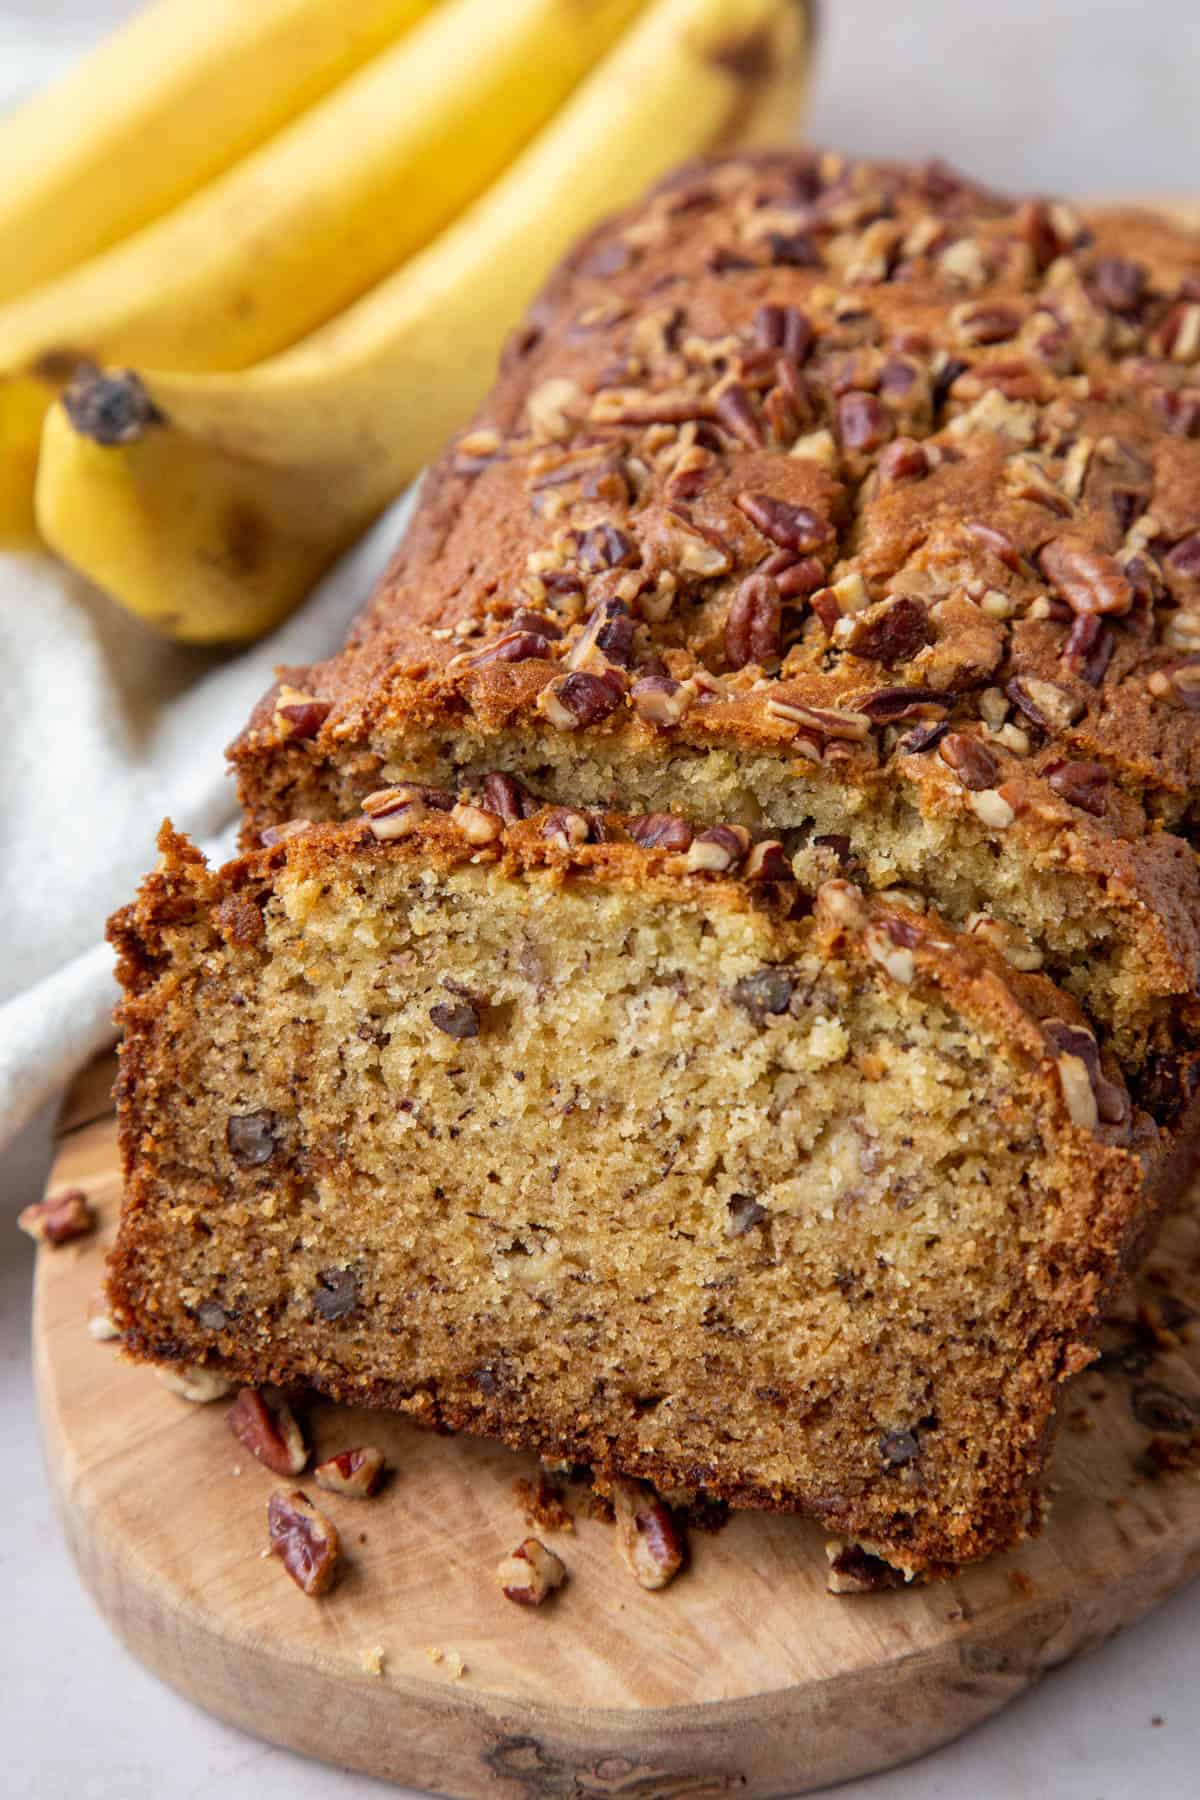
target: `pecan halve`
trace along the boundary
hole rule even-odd
[[[532,1607],[542,1605],[553,1592],[562,1586],[567,1577],[567,1570],[561,1559],[538,1539],[530,1537],[522,1541],[499,1565],[496,1571],[496,1578],[505,1597],[516,1604]]]
[[[765,350],[781,350],[797,362],[804,362],[815,336],[809,318],[794,305],[764,304],[758,308],[753,320],[756,342]]]
[[[868,452],[882,446],[894,434],[894,423],[891,413],[874,394],[853,389],[840,397],[837,403],[837,419],[841,441],[846,448],[855,451]]]
[[[531,816],[539,810],[542,803],[517,777],[498,771],[493,771],[485,775],[483,783],[483,798],[487,810],[496,813],[506,825],[516,823]]]
[[[1116,559],[1082,539],[1068,535],[1051,540],[1039,551],[1039,564],[1052,588],[1076,614],[1126,614],[1131,609],[1134,597],[1131,583]]]
[[[831,524],[809,508],[763,494],[744,491],[735,495],[735,503],[739,509],[762,534],[780,547],[805,554],[827,547],[834,541],[836,535]]]
[[[620,1553],[640,1586],[649,1590],[662,1589],[677,1575],[684,1562],[685,1544],[679,1524],[665,1503],[646,1484],[622,1478],[613,1484],[613,1500]]]
[[[227,1413],[227,1422],[232,1433],[263,1464],[278,1474],[295,1475],[303,1471],[308,1461],[308,1450],[299,1426],[287,1403],[276,1395],[269,1406],[260,1389],[243,1388]]]
[[[725,624],[724,639],[726,659],[731,667],[737,669],[752,663],[768,668],[778,661],[781,650],[782,628],[782,600],[776,583],[767,575],[754,572],[741,583],[731,603]]]
[[[333,1523],[311,1503],[303,1492],[278,1490],[268,1500],[268,1529],[271,1553],[280,1557],[289,1576],[306,1595],[317,1597],[327,1591],[335,1578],[340,1551],[339,1535]]]
[[[714,401],[713,412],[718,424],[753,451],[764,447],[765,437],[762,422],[752,403],[748,390],[739,383],[733,383],[725,388]]]
[[[1115,648],[1115,639],[1112,630],[1096,614],[1080,614],[1075,618],[1059,655],[1064,664],[1092,686],[1100,686]]]

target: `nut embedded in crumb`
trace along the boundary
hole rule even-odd
[[[382,1453],[371,1444],[345,1450],[317,1465],[314,1471],[314,1478],[318,1486],[348,1498],[370,1498],[377,1492],[385,1470],[385,1460]]]
[[[234,1388],[235,1384],[217,1371],[200,1366],[181,1365],[177,1368],[160,1367],[155,1370],[156,1377],[165,1387],[182,1399],[197,1404],[209,1404],[225,1398]]]
[[[497,1567],[496,1578],[505,1597],[516,1604],[533,1607],[542,1605],[548,1597],[566,1581],[567,1570],[561,1559],[536,1538],[530,1537],[523,1540]]]
[[[229,1428],[242,1444],[263,1464],[278,1474],[295,1475],[303,1471],[308,1461],[308,1450],[297,1422],[289,1407],[281,1398],[273,1397],[269,1406],[260,1390],[244,1387],[226,1416]]]
[[[829,1566],[826,1585],[828,1592],[835,1595],[860,1594],[887,1590],[904,1586],[903,1573],[858,1544],[833,1539],[826,1542],[825,1553]]]
[[[290,1577],[305,1594],[315,1597],[327,1591],[333,1582],[340,1552],[339,1536],[333,1523],[314,1507],[302,1491],[277,1490],[268,1501],[268,1527],[271,1553],[280,1556]]]
[[[677,1521],[662,1500],[645,1483],[619,1478],[613,1485],[612,1493],[620,1552],[639,1585],[649,1590],[658,1590],[669,1584],[682,1567],[685,1554],[685,1542]]]
[[[94,1230],[97,1222],[95,1213],[83,1189],[70,1189],[58,1195],[48,1196],[25,1207],[18,1216],[18,1227],[33,1239],[54,1248],[88,1234]]]

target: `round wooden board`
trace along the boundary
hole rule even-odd
[[[575,1532],[547,1535],[571,1570],[567,1588],[536,1613],[507,1603],[492,1580],[495,1563],[526,1533],[513,1479],[534,1474],[532,1462],[486,1443],[422,1433],[405,1422],[316,1403],[308,1424],[320,1456],[368,1439],[385,1449],[396,1475],[374,1502],[321,1498],[342,1533],[347,1567],[323,1601],[305,1599],[275,1559],[263,1560],[266,1498],[277,1483],[227,1432],[224,1405],[190,1406],[86,1332],[85,1317],[116,1222],[121,1185],[107,1091],[112,1065],[99,1065],[76,1091],[66,1114],[50,1191],[83,1186],[101,1215],[99,1235],[38,1256],[35,1346],[47,1463],[74,1555],[97,1604],[123,1642],[164,1680],[227,1721],[288,1747],[409,1786],[459,1796],[525,1796],[556,1800],[715,1794],[792,1795],[901,1762],[943,1743],[992,1713],[1052,1667],[1132,1621],[1200,1569],[1200,1468],[1200,1342],[1172,1342],[1161,1324],[1200,1307],[1200,1219],[1195,1211],[1172,1218],[1138,1296],[1123,1304],[1106,1361],[1071,1384],[1052,1473],[1053,1511],[1042,1537],[947,1584],[851,1598],[826,1593],[823,1533],[807,1522],[743,1513],[714,1535],[693,1532],[691,1567],[664,1593],[641,1592],[616,1559],[611,1528],[585,1515],[577,1489]],[[1153,1420],[1183,1468],[1147,1471],[1152,1432],[1134,1414]],[[365,1666],[376,1648],[384,1653],[381,1675]]]

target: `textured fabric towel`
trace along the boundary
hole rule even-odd
[[[0,1145],[113,1037],[110,1014],[117,994],[102,930],[107,913],[131,897],[139,878],[154,861],[154,834],[165,815],[217,854],[231,849],[236,831],[234,791],[221,754],[270,680],[274,665],[310,660],[333,652],[397,538],[409,508],[406,498],[337,566],[298,612],[268,639],[241,652],[220,654],[175,646],[155,637],[88,584],[43,557],[0,556],[0,665],[5,669],[6,725],[0,804]]]

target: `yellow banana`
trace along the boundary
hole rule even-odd
[[[237,369],[279,349],[339,311],[429,239],[505,167],[618,34],[643,0],[443,0],[430,16],[260,149],[163,218],[45,287],[0,307],[0,543],[24,541],[32,531],[32,492],[19,481],[31,453],[27,431],[78,361],[138,360],[186,369]]]
[[[626,203],[678,159],[729,143],[774,141],[795,122],[806,58],[806,10],[793,0],[658,0],[495,186],[416,259],[335,321],[285,354],[239,375],[115,377],[81,405],[55,406],[47,420],[38,477],[38,520],[48,542],[131,610],[181,641],[212,642],[254,638],[290,611],[328,564],[470,414],[490,384],[499,345],[555,262],[583,230],[606,210]],[[737,46],[755,46],[756,56],[738,57]]]
[[[435,0],[361,0],[351,8],[323,0],[206,0],[199,6],[179,0],[153,0],[84,61],[0,124],[0,303],[53,278],[161,215],[284,126],[415,22]]]

